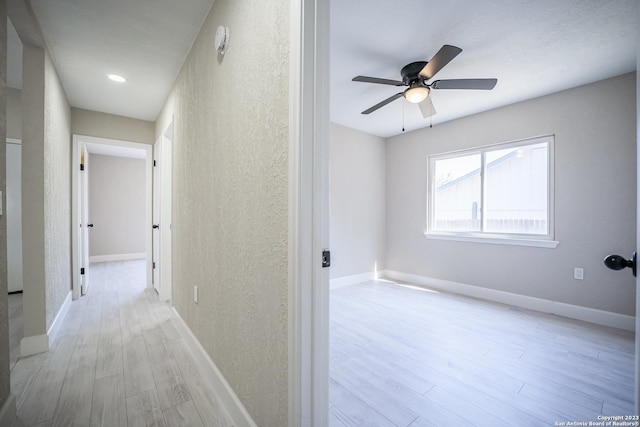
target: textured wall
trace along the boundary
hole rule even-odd
[[[73,134],[98,137],[119,140],[149,144],[153,144],[155,140],[154,135],[154,122],[147,121],[98,112],[75,108],[71,108],[71,133]]]
[[[606,254],[617,253],[628,257],[635,248],[636,186],[636,130],[635,75],[629,74],[490,111],[388,139],[387,146],[387,269],[458,282],[634,316],[635,282],[632,275],[608,270],[602,262]],[[427,156],[431,154],[555,133],[555,237],[560,243],[556,249],[551,249],[436,240],[427,240],[423,234],[426,226]],[[573,280],[573,267],[584,267],[584,281]]]
[[[89,159],[89,210],[90,222],[95,225],[90,231],[90,239],[89,256],[122,254],[142,253],[146,251],[145,203],[146,183],[146,160],[104,155],[90,154]]]
[[[44,68],[44,50],[25,44],[23,51],[23,80],[24,84],[22,102],[22,133],[23,139],[22,150],[23,230],[23,262],[25,267],[23,273],[23,307],[25,314],[23,327],[25,337],[42,335],[46,334],[45,283],[45,230],[44,221],[45,217],[44,192],[44,97],[45,89]]]
[[[7,295],[7,266],[6,245],[0,245],[0,408],[3,406],[10,393],[9,348],[9,339]],[[6,39],[7,31],[6,6],[4,1],[0,1],[0,140],[4,141],[6,136],[6,112],[5,108],[7,99],[6,86]],[[2,204],[5,205],[6,183],[6,167],[5,150],[0,150],[0,191],[2,191],[3,197]],[[6,215],[0,216],[0,242],[7,242],[7,230]]]
[[[373,272],[376,267],[379,271],[385,267],[386,233],[385,213],[386,179],[386,144],[384,138],[374,136],[336,124],[332,124],[330,144],[330,235],[332,262],[330,274],[332,279],[357,274]]]
[[[265,2],[257,0],[246,1],[216,0],[179,75],[156,129],[164,129],[171,114],[175,113],[175,130],[173,176],[173,303],[254,419],[260,426],[283,426],[287,424],[288,378],[287,306],[288,254],[288,138],[289,2],[285,0]],[[213,44],[217,25],[230,26],[230,47],[223,58],[217,57]],[[193,303],[193,285],[199,286],[199,303]]]
[[[22,104],[23,206],[23,234],[24,292],[23,301],[25,314],[24,323],[24,337],[45,335],[71,288],[70,245],[70,207],[71,203],[70,176],[70,108],[50,58],[42,48],[25,45],[23,52],[23,78],[24,84]]]
[[[71,213],[70,162],[71,156],[70,109],[66,96],[49,55],[45,52],[44,135],[44,166],[45,248],[46,328],[49,329],[71,288],[71,232],[70,223]]]

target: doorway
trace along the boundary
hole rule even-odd
[[[72,243],[73,277],[72,296],[74,300],[90,290],[90,261],[102,261],[131,259],[144,257],[146,261],[146,286],[151,287],[152,255],[151,232],[152,216],[152,145],[102,138],[79,135],[73,135],[72,160]],[[138,253],[118,253],[116,258],[112,255],[100,255],[89,258],[90,238],[90,232],[101,225],[92,223],[89,210],[91,166],[89,161],[90,155],[97,155],[110,156],[121,158],[136,158],[144,160],[144,205],[143,232],[144,246],[142,254]]]
[[[172,207],[172,169],[173,119],[154,145],[153,192],[153,258],[152,262],[153,274],[153,286],[158,293],[161,301],[170,301],[172,297]]]
[[[636,292],[636,297],[638,302],[637,304],[636,315],[636,320],[637,324],[636,331],[640,333],[640,316],[637,315],[640,314],[640,292]],[[402,141],[398,141],[398,145],[405,145],[413,144],[413,141],[409,142],[407,136],[404,138],[407,138]],[[640,355],[640,340],[636,339],[636,343],[637,347],[636,355]],[[640,369],[640,356],[636,356],[638,357],[636,363],[636,374]],[[635,384],[636,388],[636,390],[640,390],[640,378],[636,378]],[[634,217],[634,219],[630,224],[626,223],[630,226],[631,230],[633,230],[634,223],[635,221],[637,227],[638,221]],[[636,402],[640,402],[640,395],[639,393],[636,397]],[[334,250],[336,250],[335,242],[333,241],[332,240],[332,245]],[[632,177],[636,174],[630,174],[629,177],[632,180],[636,179]],[[396,206],[395,204],[394,209],[399,210],[403,208]],[[626,251],[622,254],[625,255],[629,255],[631,251],[627,252]],[[335,264],[337,267],[339,260],[339,259],[335,259]],[[394,194],[392,195],[398,194],[397,188],[396,187],[396,191],[391,193]],[[407,181],[404,182],[407,184],[412,184],[412,182],[407,180]],[[633,109],[628,110],[630,114],[634,114],[636,113],[632,113]],[[422,198],[421,200],[420,198],[420,203],[424,203],[424,198]],[[625,140],[630,142],[629,143],[634,140],[627,139]],[[336,207],[332,205],[332,212],[335,208]],[[416,245],[421,244],[420,242],[416,241]],[[638,228],[638,232],[640,233],[640,226],[636,228]],[[397,156],[393,159],[397,162]],[[638,236],[638,241],[640,241],[640,234]],[[405,260],[409,257],[405,257],[401,259]],[[418,181],[423,182],[422,180],[418,179],[415,180]],[[636,289],[640,289],[637,287],[640,282],[636,285]],[[402,180],[397,178],[396,177],[397,181],[401,181]],[[399,263],[397,264],[407,263],[403,261],[402,263],[397,262]],[[607,252],[603,253],[603,258],[606,253]],[[599,262],[599,258],[595,260]],[[640,95],[639,94],[638,99],[640,99]],[[429,140],[433,142],[430,143],[434,143],[433,140]],[[627,272],[623,274],[630,274]],[[421,216],[421,221],[423,217],[424,216]],[[629,230],[627,230],[627,233],[629,233]],[[422,215],[423,210],[420,214]],[[395,257],[397,258],[402,258],[401,257]],[[332,223],[332,228],[334,224]],[[608,248],[604,250],[609,250]],[[635,414],[636,412],[637,414],[637,408],[636,410]],[[631,183],[633,184],[633,180]]]
[[[9,353],[10,369],[14,366],[20,355],[20,342],[23,337],[23,312],[22,308],[23,274],[22,241],[22,182],[21,173],[22,151],[21,140],[7,138],[6,143],[6,206],[7,228],[7,270],[9,326]]]
[[[7,204],[6,209],[7,213],[7,249],[8,289],[9,293],[21,292],[23,288],[22,236],[22,190],[21,179],[22,148],[20,140],[12,139],[6,139],[6,178]]]

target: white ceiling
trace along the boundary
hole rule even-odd
[[[430,59],[445,43],[463,48],[463,52],[437,74],[436,79],[459,78],[498,78],[498,85],[491,91],[434,90],[431,94],[437,113],[432,119],[433,125],[471,114],[633,71],[636,67],[636,0],[355,0],[331,0],[331,121],[384,137],[401,133],[403,125],[407,131],[429,126],[431,120],[422,118],[417,107],[401,98],[367,116],[359,113],[400,90],[396,87],[350,81],[356,74],[400,80],[400,69],[409,62]],[[30,0],[71,105],[76,107],[147,120],[155,120],[195,37],[214,0]],[[105,78],[107,73],[120,73],[129,81],[119,85]],[[11,82],[12,51],[9,47],[9,86]]]
[[[184,60],[214,0],[30,0],[30,1],[71,106],[146,120],[156,120]],[[124,84],[118,84],[107,79],[109,73],[120,74],[129,80]]]
[[[498,78],[498,83],[493,91],[449,90],[432,90],[431,97],[437,113],[432,119],[433,125],[468,115],[630,72],[636,69],[636,0],[401,0],[331,0],[331,118],[334,122],[380,136],[388,137],[402,132],[404,103],[404,126],[407,131],[429,126],[430,120],[422,118],[417,106],[410,104],[402,98],[367,116],[361,112],[404,88],[351,81],[356,75],[362,75],[400,80],[400,69],[410,62],[430,59],[445,43],[457,46],[464,50],[436,75],[435,80],[453,78]]]

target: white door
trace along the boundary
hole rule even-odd
[[[152,280],[154,289],[160,294],[162,285],[160,273],[161,269],[161,246],[160,242],[161,234],[160,224],[161,194],[161,188],[162,182],[161,177],[162,143],[162,137],[154,144],[153,157],[153,203],[152,250],[152,260],[153,276]]]
[[[72,295],[74,300],[87,293],[89,282],[89,257],[88,186],[88,153],[86,145],[74,138],[72,156],[72,256],[73,274]]]
[[[80,227],[80,251],[81,283],[81,295],[85,295],[88,291],[90,274],[89,271],[89,241],[90,237],[89,229],[94,226],[89,221],[89,156],[85,145],[81,143],[80,146],[81,169],[80,174],[80,216],[81,220]]]
[[[171,277],[172,273],[171,262],[171,248],[172,242],[171,219],[172,162],[173,124],[172,122],[154,145],[153,201],[153,285],[159,295],[160,300],[168,302],[171,298]]]
[[[21,172],[22,150],[21,141],[17,140],[7,140],[6,145],[6,190],[7,248],[8,276],[8,292],[17,292],[23,290],[23,272],[22,249],[22,199]]]

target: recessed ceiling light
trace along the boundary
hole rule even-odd
[[[123,76],[115,74],[109,74],[108,77],[110,79],[113,81],[123,83],[121,82],[126,82],[126,78],[123,77]]]

